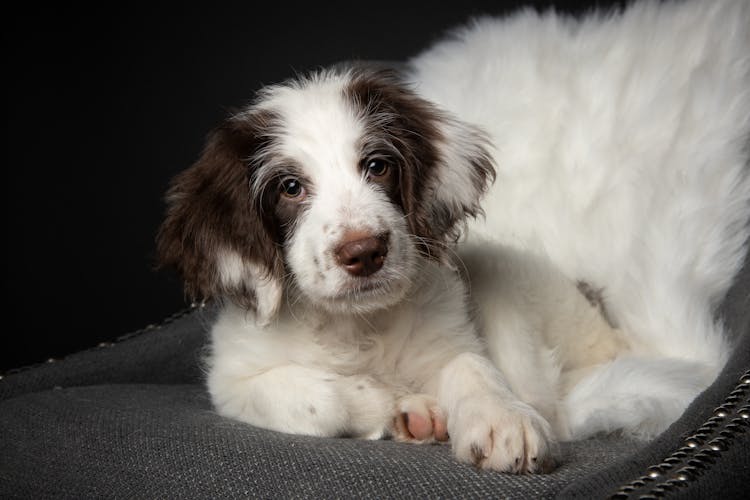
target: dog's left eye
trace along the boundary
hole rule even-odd
[[[374,158],[365,161],[365,168],[367,175],[374,177],[383,177],[388,173],[390,166],[386,160],[378,158]]]

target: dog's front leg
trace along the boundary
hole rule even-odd
[[[344,376],[321,369],[293,364],[278,366],[252,372],[242,369],[235,371],[225,363],[223,369],[213,369],[209,375],[208,385],[215,407],[220,414],[260,427],[287,433],[328,437],[349,436],[377,440],[390,432],[396,405],[396,389],[367,376],[362,375]]]
[[[441,370],[438,383],[438,400],[446,412],[448,429],[454,452],[459,460],[473,464],[477,467],[515,473],[532,472],[545,472],[554,467],[554,450],[555,446],[549,424],[530,406],[520,401],[507,386],[501,372],[488,360],[482,356],[471,353],[463,353],[454,358]]]

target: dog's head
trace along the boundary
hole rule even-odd
[[[168,212],[157,238],[161,264],[176,266],[184,278],[187,292],[194,297],[226,297],[255,312],[259,322],[268,322],[277,310],[285,287],[292,286],[310,302],[333,311],[369,311],[395,304],[407,293],[423,259],[442,259],[447,246],[458,237],[464,219],[479,212],[478,200],[495,173],[481,132],[442,113],[400,81],[397,74],[388,70],[342,69],[322,72],[262,90],[254,104],[224,121],[210,136],[199,161],[175,178],[168,194]]]

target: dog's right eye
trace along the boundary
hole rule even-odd
[[[296,199],[300,198],[305,195],[305,190],[303,186],[297,178],[289,177],[282,180],[279,188],[282,195],[287,198],[292,199]]]
[[[368,175],[375,177],[382,177],[388,173],[389,165],[384,159],[376,158],[365,161],[365,167]]]

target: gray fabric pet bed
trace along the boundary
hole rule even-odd
[[[316,438],[278,434],[226,419],[213,412],[202,383],[201,354],[214,311],[211,306],[192,308],[112,343],[10,374],[0,379],[0,498],[227,498],[242,497],[287,498],[413,497],[422,498],[607,498],[645,498],[679,496],[693,498],[738,498],[746,494],[750,468],[750,268],[747,262],[718,312],[737,341],[732,357],[716,382],[693,402],[681,419],[652,443],[641,443],[610,435],[562,445],[563,464],[549,475],[517,476],[478,470],[454,461],[448,445],[421,446],[385,441]]]

